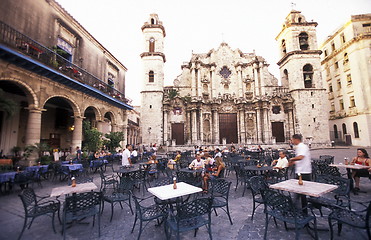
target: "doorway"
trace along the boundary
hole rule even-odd
[[[226,143],[229,144],[234,143],[238,143],[237,124],[237,114],[235,113],[222,113],[224,114],[219,114],[219,128],[220,140],[221,142],[223,138],[226,138]]]
[[[184,123],[173,123],[171,127],[172,129],[172,139],[175,139],[176,143],[176,145],[184,145]]]
[[[284,123],[282,122],[272,122],[272,136],[276,138],[276,142],[285,142],[284,129]]]

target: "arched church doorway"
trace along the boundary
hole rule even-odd
[[[236,143],[238,143],[237,123],[237,114],[235,113],[220,113],[219,116],[219,128],[220,140],[222,144],[223,142],[223,138],[225,138],[227,144]]]
[[[172,139],[175,139],[176,143],[176,145],[184,145],[184,123],[172,123],[171,127],[172,129]]]

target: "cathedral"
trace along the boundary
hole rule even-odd
[[[321,51],[317,48],[316,31],[317,22],[307,22],[301,12],[292,10],[287,16],[280,32],[276,38],[279,48],[281,58],[278,62],[281,75],[281,84],[268,70],[269,65],[264,58],[253,53],[245,53],[238,49],[232,49],[225,41],[216,49],[211,49],[208,53],[193,54],[189,62],[185,62],[181,66],[182,73],[174,80],[173,85],[164,87],[164,65],[166,61],[163,42],[166,35],[165,29],[157,14],[151,14],[149,19],[142,27],[144,38],[144,51],[141,55],[143,66],[143,78],[141,110],[141,131],[143,144],[161,144],[169,146],[182,145],[266,144],[287,143],[292,135],[300,132],[306,140],[316,145],[325,145],[329,143],[328,114],[326,103],[326,91],[322,85],[320,58]]]

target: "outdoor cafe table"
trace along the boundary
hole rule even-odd
[[[50,197],[58,197],[62,195],[67,195],[75,193],[90,192],[88,191],[96,190],[97,188],[97,186],[92,182],[87,183],[77,184],[76,187],[68,186],[64,186],[53,188],[51,193]]]
[[[273,170],[273,167],[271,166],[260,166],[262,167],[254,166],[246,166],[245,165],[244,170],[255,171],[268,171]]]
[[[365,169],[371,168],[371,166],[368,166],[356,164],[353,165],[349,164],[343,164],[339,163],[341,164],[330,164],[329,166],[333,167],[342,168],[346,168],[347,172],[347,176],[351,181],[351,191],[354,187],[354,184],[351,172],[350,170],[352,169],[356,170]]]
[[[180,183],[176,183],[177,187],[176,189],[173,188],[173,184],[166,185],[157,187],[149,188],[148,189],[149,192],[154,195],[158,198],[162,200],[166,200],[170,199],[184,196],[200,192],[202,191],[202,189],[189,184],[182,182],[178,182]]]
[[[12,172],[8,172],[0,173],[0,183],[11,182],[13,182],[16,174],[18,173],[14,171]]]
[[[339,187],[335,185],[334,185],[315,182],[307,181],[303,181],[303,185],[299,185],[298,183],[298,179],[288,179],[290,180],[283,181],[269,186],[270,188],[279,190],[284,191],[300,194],[302,203],[302,207],[305,208],[307,207],[307,201],[306,196],[316,197],[320,197],[322,195],[332,191]]]
[[[114,172],[118,173],[116,174],[121,177],[121,176],[128,175],[130,173],[135,172],[141,170],[137,167],[133,167],[125,168],[127,167],[123,167],[118,170]]]
[[[190,169],[187,167],[188,168],[183,168],[179,170],[180,172],[193,173],[200,173],[204,170],[202,168],[194,169]]]
[[[68,167],[70,171],[80,170],[84,168],[83,167],[82,164],[64,164],[60,165],[63,166]]]

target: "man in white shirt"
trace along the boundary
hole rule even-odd
[[[206,167],[204,166],[204,162],[201,158],[200,154],[196,154],[196,159],[193,160],[189,166],[190,169],[200,169]]]
[[[302,140],[302,135],[298,134],[294,134],[292,137],[292,143],[296,146],[295,151],[296,155],[295,157],[290,159],[290,165],[296,164],[295,165],[295,170],[296,174],[301,174],[303,180],[311,181],[311,174],[312,170],[311,163],[311,157],[310,152],[308,146],[303,143]]]
[[[279,152],[279,157],[281,157],[277,160],[274,160],[271,165],[275,167],[272,168],[274,169],[278,172],[280,169],[287,168],[289,164],[288,163],[288,159],[287,161],[286,154],[282,151]]]
[[[127,144],[125,149],[122,154],[122,166],[131,166],[131,151],[130,153],[131,149],[131,145],[129,144]]]
[[[216,148],[215,153],[214,159],[218,157],[221,157],[222,159],[222,153],[221,153],[219,148]]]

